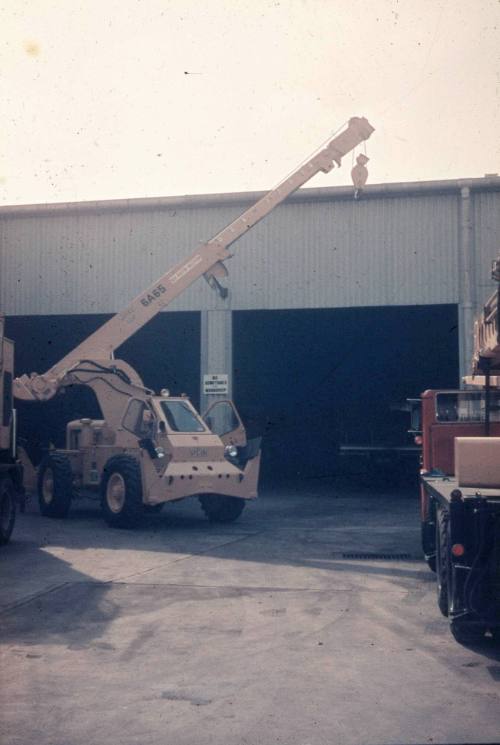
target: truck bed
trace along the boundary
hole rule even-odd
[[[422,483],[429,495],[441,502],[449,503],[451,500],[451,495],[454,490],[459,490],[464,500],[474,498],[481,498],[485,499],[489,502],[497,502],[500,509],[500,488],[460,487],[456,478],[450,476],[422,475],[421,478]]]

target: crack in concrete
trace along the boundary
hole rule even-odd
[[[214,545],[202,550],[187,554],[177,559],[170,561],[164,561],[149,568],[132,574],[110,580],[111,582],[127,580],[137,576],[141,576],[161,567],[168,565],[173,565],[192,558],[202,556],[216,549],[219,549],[232,544],[239,543],[247,539],[262,534],[260,533],[254,533],[252,534],[246,534],[241,538],[239,538]]]
[[[0,608],[0,615],[15,609],[19,608],[47,595],[69,586],[71,586],[79,582],[66,581],[55,585],[53,585],[43,590],[25,597],[18,601],[5,605]],[[93,584],[90,580],[88,583]]]
[[[17,609],[57,591],[83,585],[91,587],[116,586],[131,587],[148,587],[152,588],[163,587],[225,590],[236,590],[242,593],[336,593],[370,593],[405,596],[406,591],[389,588],[385,590],[358,587],[342,588],[308,587],[256,586],[249,585],[207,584],[160,582],[129,582],[119,579],[117,580],[83,580],[67,581],[53,586],[14,603],[5,606],[0,609],[0,615]]]

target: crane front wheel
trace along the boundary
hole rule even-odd
[[[144,513],[152,515],[159,514],[162,510],[165,505],[165,503],[158,503],[160,504],[148,505],[144,505]]]
[[[202,509],[208,518],[210,522],[229,523],[235,521],[241,514],[245,506],[245,501],[244,499],[217,494],[206,494],[200,495],[199,499]]]

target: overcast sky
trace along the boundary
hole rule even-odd
[[[271,188],[352,115],[365,115],[376,129],[368,144],[370,183],[473,177],[500,171],[500,1],[492,0],[141,0],[3,0],[0,4],[0,75],[3,135],[0,141],[0,204],[13,204],[243,191]],[[310,186],[350,184],[351,157],[347,157],[341,170],[316,176]]]

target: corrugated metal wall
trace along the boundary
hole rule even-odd
[[[229,263],[230,301],[222,305],[201,279],[173,304],[170,310],[199,310],[231,307],[236,310],[257,309],[413,305],[458,302],[458,247],[460,191],[458,182],[455,191],[393,195],[370,195],[356,202],[343,196],[336,199],[336,189],[303,190],[301,196],[278,208],[234,246],[235,256]],[[110,203],[99,203],[94,210],[69,207],[66,214],[41,209],[35,214],[0,210],[0,306],[7,315],[75,314],[116,312],[170,267],[240,214],[249,202],[230,200],[221,198],[174,200],[151,209],[146,200],[131,200],[129,208],[118,210]],[[500,191],[473,191],[474,237],[476,264],[477,297],[481,299],[489,282],[489,262],[498,254],[500,230]]]
[[[246,239],[234,260],[233,292],[235,309],[341,307],[445,303],[456,302],[456,273],[454,269],[457,235],[457,201],[452,195],[438,198],[432,197],[377,199],[363,201],[309,202],[286,205],[259,226],[255,235]]]

